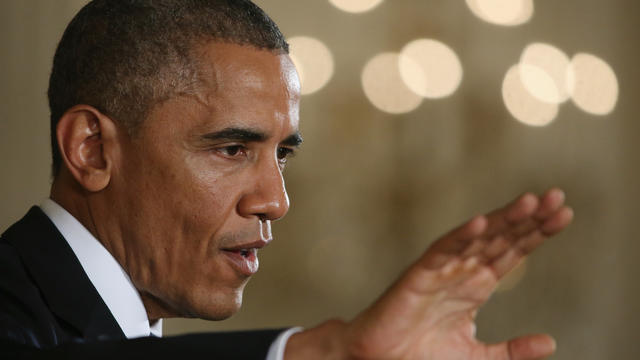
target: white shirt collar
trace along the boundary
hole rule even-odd
[[[145,308],[138,292],[124,270],[111,254],[105,248],[81,223],[62,207],[50,199],[47,199],[39,206],[50,219],[66,240],[75,254],[89,279],[98,292],[128,339],[153,335],[158,337],[162,337],[162,319],[150,326]]]

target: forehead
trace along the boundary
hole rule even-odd
[[[300,85],[297,73],[293,64],[288,55],[284,54],[280,55],[268,50],[257,49],[251,46],[223,43],[210,43],[201,48],[198,55],[201,81],[204,85],[197,95],[199,102],[215,114],[217,119],[238,122],[253,122],[273,118],[288,119],[291,125],[297,128],[298,110],[298,105],[300,98]]]

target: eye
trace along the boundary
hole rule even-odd
[[[279,148],[278,147],[278,151],[277,156],[279,160],[286,159],[292,156],[294,152],[294,150],[289,148],[283,147]]]
[[[241,154],[245,154],[245,149],[243,145],[232,145],[228,146],[225,146],[217,149],[217,151],[228,157],[235,157]]]
[[[281,164],[285,164],[289,158],[293,157],[294,155],[294,149],[284,147],[280,147],[277,151],[277,156],[278,160]]]

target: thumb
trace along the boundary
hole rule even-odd
[[[529,335],[509,340],[501,343],[489,345],[487,349],[488,359],[493,360],[532,360],[541,359],[551,355],[555,352],[556,346],[555,340],[548,335],[541,334]]]

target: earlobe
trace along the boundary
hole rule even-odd
[[[106,188],[110,181],[112,166],[112,146],[116,138],[116,127],[112,120],[91,106],[83,105],[77,105],[67,111],[59,120],[56,132],[58,143],[64,164],[75,180],[86,190],[92,192],[97,192]]]

